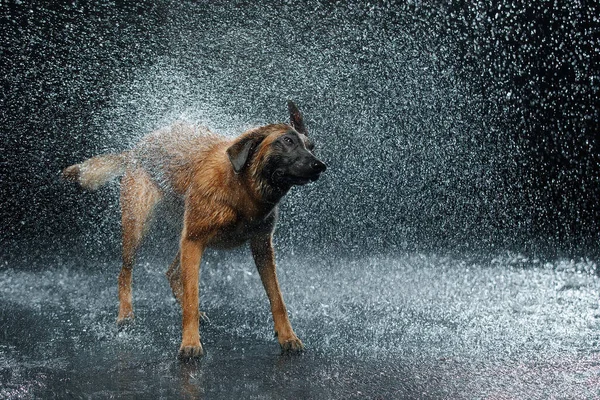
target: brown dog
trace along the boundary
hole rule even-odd
[[[166,196],[177,196],[183,198],[184,206],[183,225],[179,253],[167,272],[168,279],[174,295],[183,308],[182,339],[179,355],[182,359],[203,355],[199,332],[199,267],[203,252],[207,247],[226,248],[238,246],[249,241],[253,257],[271,305],[275,331],[283,351],[300,352],[304,347],[291,327],[277,279],[272,237],[277,217],[277,204],[293,185],[302,185],[318,179],[327,166],[311,153],[314,146],[308,137],[302,116],[291,100],[288,104],[292,124],[274,124],[250,130],[232,140],[214,134],[204,128],[181,124],[149,134],[130,151],[119,154],[95,157],[67,168],[62,172],[65,178],[79,183],[85,188],[94,190],[112,178],[123,174],[120,199],[122,213],[123,263],[118,282],[120,306],[117,323],[121,325],[133,320],[131,281],[135,255],[144,234],[146,223],[156,204]]]

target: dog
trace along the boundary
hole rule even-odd
[[[149,134],[130,150],[119,154],[101,155],[63,169],[63,177],[90,190],[95,190],[113,178],[121,176],[120,199],[122,218],[122,266],[118,279],[119,309],[117,324],[122,327],[134,319],[131,287],[134,259],[147,227],[147,222],[157,204],[166,197],[173,196],[183,199],[183,223],[178,254],[168,270],[167,275],[173,294],[182,308],[182,341],[177,357],[187,359],[203,356],[199,330],[199,271],[202,255],[206,248],[232,248],[248,242],[263,285],[270,303],[275,332],[283,352],[301,352],[305,348],[292,329],[278,282],[272,238],[277,219],[279,201],[294,186],[316,181],[326,169],[326,165],[313,154],[314,143],[308,136],[302,114],[292,101],[288,101],[290,124],[278,123],[251,129],[232,139],[215,134],[205,128],[181,123]]]

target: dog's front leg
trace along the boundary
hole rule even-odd
[[[271,234],[254,237],[251,241],[251,250],[262,282],[270,302],[274,323],[275,332],[277,336],[283,352],[299,352],[303,350],[304,346],[294,332],[290,323],[279,285],[276,273],[276,266]]]
[[[182,341],[179,353],[179,357],[185,359],[203,355],[203,350],[200,342],[199,325],[199,278],[201,257],[204,250],[204,244],[197,240],[191,240],[184,235],[181,240],[180,250],[181,252],[181,279],[183,288],[182,305],[182,312],[183,316],[182,325]]]

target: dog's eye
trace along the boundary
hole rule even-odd
[[[284,141],[288,144],[291,144],[289,145],[293,144],[293,140],[289,137],[284,137]]]

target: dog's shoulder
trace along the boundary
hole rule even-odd
[[[134,165],[142,168],[166,191],[173,190],[178,193],[182,194],[193,180],[195,175],[211,174],[212,166],[220,164],[213,159],[224,158],[224,150],[220,149],[227,145],[228,139],[223,136],[214,133],[205,127],[183,122],[177,122],[170,126],[152,132],[140,140],[131,152]]]

